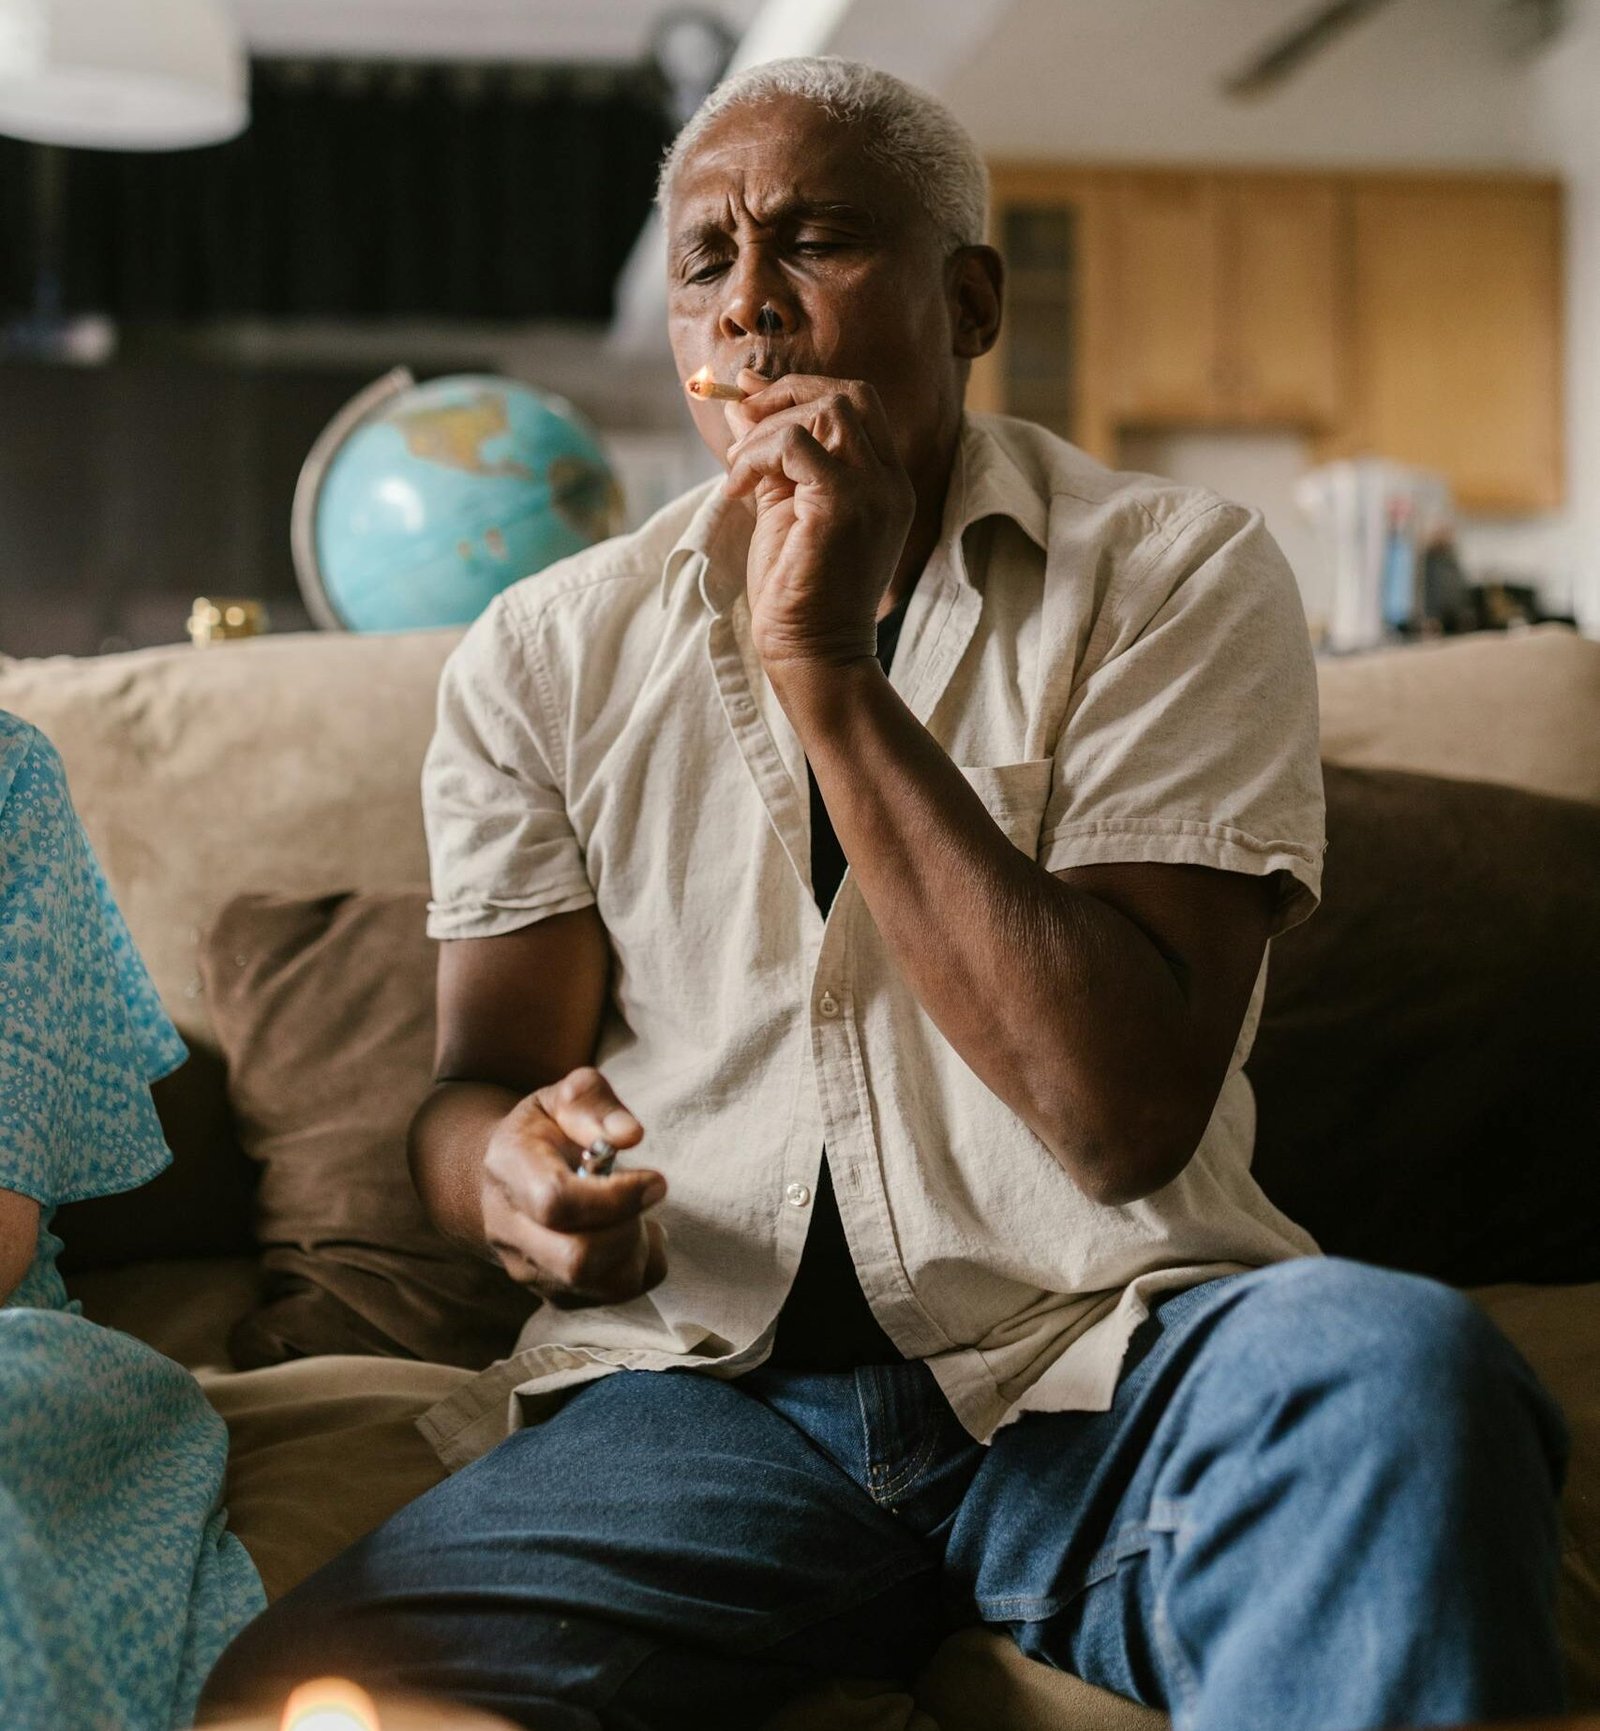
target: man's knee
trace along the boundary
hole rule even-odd
[[[1433,1451],[1472,1448],[1489,1432],[1531,1434],[1558,1483],[1566,1458],[1565,1428],[1558,1408],[1519,1353],[1478,1306],[1463,1294],[1436,1281],[1336,1258],[1319,1258],[1282,1264],[1249,1278],[1259,1284],[1241,1321],[1245,1335],[1257,1332],[1286,1377],[1285,1393],[1344,1395],[1346,1406],[1371,1422],[1374,1446],[1386,1438],[1398,1449],[1426,1443]]]

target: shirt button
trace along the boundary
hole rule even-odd
[[[785,1192],[785,1198],[789,1205],[798,1209],[807,1206],[811,1198],[811,1192],[806,1185],[796,1182],[788,1185]]]
[[[822,1015],[829,1018],[836,1017],[839,1013],[841,1007],[830,991],[825,990],[819,999],[818,1007]]]

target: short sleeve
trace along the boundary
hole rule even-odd
[[[159,1173],[171,1161],[148,1086],[183,1063],[187,1048],[163,1009],[74,811],[60,759],[46,738],[10,717],[0,717],[0,1034],[0,1184],[32,1197],[46,1207],[134,1188]]]
[[[549,684],[541,663],[528,648],[502,596],[479,618],[450,657],[441,678],[436,727],[423,770],[423,805],[432,880],[428,935],[445,940],[499,935],[595,902],[581,849],[569,822],[559,769],[562,759]]]
[[[1039,859],[1046,869],[1124,862],[1188,863],[1277,879],[1274,935],[1306,918],[1318,904],[1325,839],[1315,666],[1295,577],[1257,514],[1216,501],[1202,506],[1112,580],[1056,748],[1052,793],[1045,813]]]

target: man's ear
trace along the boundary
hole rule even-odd
[[[1001,325],[1004,284],[1004,264],[997,250],[985,245],[971,245],[958,248],[951,256],[946,270],[952,317],[953,352],[956,357],[970,361],[989,352],[997,340]]]

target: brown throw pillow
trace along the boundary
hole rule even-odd
[[[1260,1104],[1255,1174],[1273,1201],[1314,1234],[1325,1250],[1465,1284],[1600,1281],[1600,1189],[1594,1180],[1600,1106],[1600,807],[1499,786],[1327,765],[1328,847],[1322,909],[1273,944],[1265,1009],[1249,1070]]]
[[[309,898],[249,894],[227,905],[202,947],[201,970],[217,1035],[228,1063],[229,1091],[242,1145],[261,1166],[256,1218],[265,1278],[264,1301],[235,1330],[229,1343],[237,1364],[248,1369],[320,1353],[359,1353],[411,1357],[451,1365],[482,1366],[508,1353],[533,1301],[496,1268],[449,1244],[428,1222],[411,1183],[405,1154],[408,1122],[430,1086],[433,1054],[435,945],[424,936],[424,894],[412,891]]]

